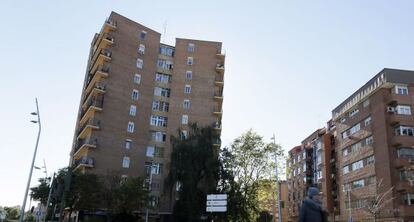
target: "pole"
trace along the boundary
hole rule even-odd
[[[153,172],[152,174],[153,164],[153,160],[151,160],[150,171],[149,186],[149,190],[151,193],[152,183],[152,178]],[[149,216],[149,210],[147,205],[146,212],[145,222],[148,222]]]
[[[278,222],[282,222],[281,217],[282,217],[281,206],[281,202],[280,193],[281,195],[280,184],[278,174],[278,168],[277,163],[278,165],[277,155],[275,155],[275,167],[276,191],[277,198],[278,212]],[[273,136],[271,139],[273,139],[273,143],[276,147],[275,135],[274,133]]]
[[[33,156],[32,163],[30,168],[29,177],[27,183],[26,190],[25,190],[23,203],[21,207],[20,213],[19,222],[23,222],[25,210],[26,200],[27,202],[27,197],[30,186],[31,179],[32,177],[33,169],[36,157],[41,130],[40,114],[39,112],[38,101],[36,97],[35,102],[36,100],[36,105],[37,113],[36,111],[38,127],[38,133],[35,148]]]
[[[46,221],[46,219],[48,207],[50,203],[50,199],[53,187],[53,183],[55,182],[55,173],[53,173],[52,182],[51,180],[49,191],[48,197],[46,205],[44,214],[43,221]]]
[[[352,208],[351,199],[350,190],[348,190],[348,196],[349,210],[349,218],[348,222],[352,222]],[[348,189],[350,189],[349,187]]]

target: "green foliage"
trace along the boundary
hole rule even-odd
[[[102,181],[101,177],[94,174],[75,174],[72,179],[70,189],[66,194],[65,202],[68,207],[72,210],[85,210],[92,211],[97,210],[100,206],[102,199],[102,194],[103,190]]]
[[[213,146],[213,141],[218,138],[215,132],[211,127],[200,128],[195,124],[191,124],[189,133],[187,138],[171,137],[173,151],[171,155],[171,169],[167,183],[172,191],[177,183],[181,185],[178,194],[179,198],[174,207],[173,215],[175,220],[184,222],[189,221],[200,221],[201,216],[205,215],[205,203],[207,194],[216,192],[216,188],[219,177],[219,172],[220,166],[218,158],[218,152]]]
[[[20,210],[18,206],[14,206],[16,207],[4,207],[4,211],[6,212],[6,219],[10,220],[14,220],[19,219],[20,214]]]
[[[33,199],[33,200],[40,201],[44,206],[47,202],[47,201],[49,193],[50,187],[49,189],[50,184],[49,180],[45,178],[40,178],[38,181],[41,183],[36,187],[34,187],[30,188],[31,192],[30,194]]]
[[[263,207],[260,204],[261,197],[266,196],[271,197],[270,194],[263,194],[263,181],[274,181],[275,177],[274,173],[276,158],[282,159],[283,155],[283,151],[279,145],[272,143],[265,143],[262,137],[251,130],[250,130],[239,137],[235,139],[229,148],[224,148],[221,153],[220,158],[222,166],[219,188],[222,193],[227,193],[229,197],[228,202],[228,212],[217,219],[220,221],[239,221],[243,222],[256,221]]]
[[[148,191],[144,189],[144,180],[138,177],[136,178],[128,178],[121,182],[119,186],[112,192],[112,204],[108,206],[111,208],[113,213],[118,214],[128,214],[132,215],[133,211],[135,211],[147,205],[148,197]]]

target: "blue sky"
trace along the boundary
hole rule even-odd
[[[36,165],[40,166],[45,158],[49,173],[68,164],[70,150],[90,42],[95,32],[99,31],[106,17],[113,10],[162,33],[163,25],[167,21],[166,43],[173,44],[175,37],[222,41],[226,54],[225,93],[222,140],[225,145],[250,127],[269,139],[274,132],[278,142],[286,149],[291,148],[316,129],[323,126],[330,117],[330,111],[360,86],[385,67],[407,69],[414,69],[414,43],[413,14],[414,2],[408,1],[355,0],[345,1],[237,1],[233,0],[185,1],[2,1],[1,7],[0,62],[1,71],[0,92],[1,105],[0,114],[0,205],[16,205],[21,204],[37,132],[36,126],[30,123],[30,113],[35,109],[34,98],[39,98],[43,128]],[[43,173],[35,170],[33,184]]]

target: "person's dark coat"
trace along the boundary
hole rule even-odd
[[[312,199],[308,198],[306,198],[303,202],[300,210],[299,221],[300,222],[327,222],[327,217],[326,213],[322,208],[321,204]]]

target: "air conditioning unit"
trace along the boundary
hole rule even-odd
[[[390,113],[395,113],[396,111],[395,107],[388,106],[387,108],[387,112]]]

